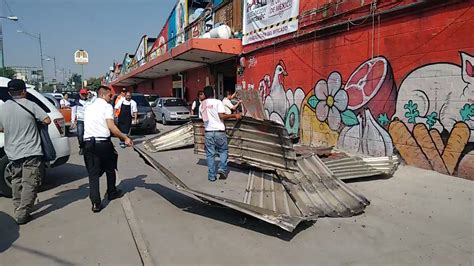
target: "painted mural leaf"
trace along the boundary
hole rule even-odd
[[[313,96],[312,96],[308,99],[308,103],[311,108],[315,109],[317,104],[319,100],[318,99],[314,94]]]
[[[355,113],[351,110],[347,110],[341,113],[342,122],[347,126],[352,126],[360,124]]]
[[[465,104],[461,110],[460,109],[460,113],[462,120],[463,121],[467,121],[472,119],[470,118],[474,118],[474,104]]]
[[[433,112],[427,116],[426,124],[427,123],[429,127],[430,130],[432,128],[437,121],[438,116],[437,112]]]
[[[390,122],[390,118],[389,120],[387,113],[382,113],[382,115],[381,113],[377,119],[378,123],[383,126],[387,126]]]
[[[416,118],[419,117],[418,104],[412,102],[414,101],[410,100],[409,100],[407,104],[404,105],[404,109],[408,111],[406,112],[405,113],[405,117],[408,118],[408,123],[416,124]]]

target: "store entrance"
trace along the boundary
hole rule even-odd
[[[226,91],[234,92],[236,84],[236,70],[235,59],[232,59],[217,65],[215,65],[214,69],[217,74],[216,92],[216,98],[223,99],[225,96]]]

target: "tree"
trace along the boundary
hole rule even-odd
[[[0,68],[0,76],[2,77],[6,77],[10,79],[13,79],[15,76],[16,72],[13,68],[7,67],[3,67],[5,68]]]
[[[103,77],[93,78],[95,77],[88,79],[87,82],[87,86],[90,90],[94,90],[94,91],[98,89],[101,84],[102,78]]]
[[[68,81],[68,86],[69,84],[75,91],[79,91],[80,90],[82,86],[81,81],[82,83],[81,75],[74,73]],[[74,85],[71,84],[74,83]]]

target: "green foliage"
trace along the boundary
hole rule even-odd
[[[437,121],[438,116],[437,112],[433,112],[426,117],[427,119],[426,123],[428,124],[430,130],[432,128]]]
[[[315,95],[311,96],[308,100],[308,103],[311,108],[315,109],[317,104],[319,101]]]
[[[359,122],[356,115],[355,114],[352,110],[345,110],[345,111],[341,113],[342,122],[347,126],[353,126],[359,124]]]
[[[91,78],[87,80],[87,85],[88,89],[96,91],[101,84],[102,78],[103,77],[99,77],[97,78]]]
[[[16,71],[13,69],[9,67],[3,67],[5,68],[0,68],[0,75],[1,77],[5,77],[11,79],[13,79],[15,77]]]
[[[390,119],[389,119],[387,114],[385,113],[383,113],[379,115],[377,119],[379,124],[383,126],[387,126],[390,122]]]
[[[460,109],[460,113],[462,120],[463,121],[467,121],[472,119],[470,118],[474,118],[474,104],[465,104],[461,110]]]
[[[417,110],[418,106],[418,105],[411,100],[409,100],[407,104],[404,105],[404,109],[408,110],[407,111],[405,114],[405,117],[408,118],[408,123],[416,124],[416,118],[419,117],[419,111]]]

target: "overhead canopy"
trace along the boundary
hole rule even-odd
[[[149,79],[153,79],[174,74],[209,64],[215,64],[229,59],[241,53],[242,49],[241,39],[191,39],[184,43],[161,55],[140,67],[137,68],[111,82],[111,86],[128,86],[137,84]]]

